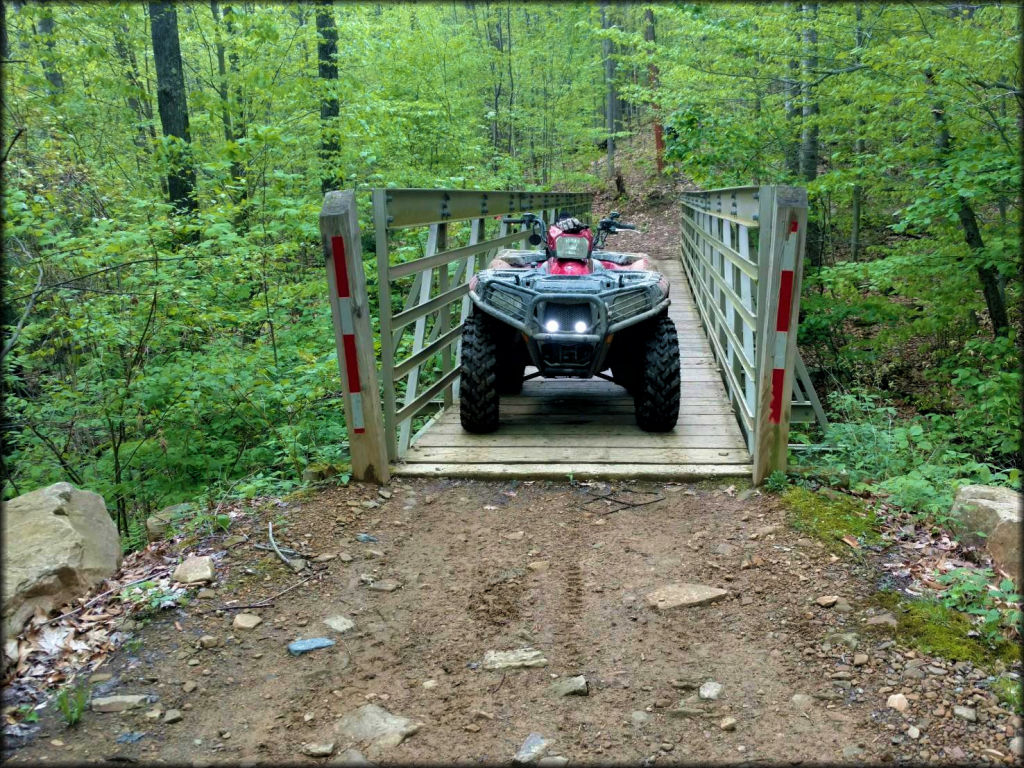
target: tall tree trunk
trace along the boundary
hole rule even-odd
[[[605,110],[606,129],[608,134],[607,143],[607,177],[612,180],[615,176],[614,158],[615,152],[615,140],[613,135],[616,130],[616,105],[617,101],[614,81],[615,73],[615,63],[612,57],[612,41],[607,37],[602,40],[602,50],[604,65],[606,91]],[[608,0],[601,0],[601,15],[602,29],[607,30],[611,26],[608,14]]]
[[[337,161],[339,147],[338,130],[339,102],[335,90],[338,78],[336,58],[338,33],[334,18],[331,0],[319,0],[316,20],[318,34],[318,51],[319,73],[324,94],[320,105],[321,128],[321,156],[325,169],[321,185],[323,193],[340,187],[339,175],[333,167]]]
[[[817,46],[817,34],[813,25],[817,15],[817,4],[805,4],[802,9],[804,18],[803,39],[803,54],[801,62],[801,90],[802,102],[801,111],[803,120],[799,161],[799,172],[802,179],[809,181],[816,179],[818,159],[818,129],[814,122],[814,117],[818,112],[818,105],[812,94],[812,81],[818,65]]]
[[[35,27],[36,34],[40,39],[46,50],[44,55],[40,57],[40,63],[44,74],[51,87],[51,95],[62,92],[64,88],[63,74],[55,67],[54,54],[56,46],[54,36],[54,22],[51,9],[47,8]]]
[[[128,107],[136,116],[138,121],[134,143],[147,154],[152,154],[152,147],[156,140],[156,134],[153,122],[153,113],[151,101],[146,97],[140,98],[138,94],[145,94],[146,90],[141,77],[136,56],[130,42],[130,30],[126,23],[113,29],[114,50],[125,69],[125,76],[134,91],[127,98]]]
[[[797,60],[791,58],[788,62],[788,76],[783,81],[784,95],[784,106],[786,118],[787,132],[787,138],[784,142],[784,161],[786,170],[792,178],[798,178],[800,170],[800,144],[799,140],[800,130],[799,83],[799,64]],[[793,17],[793,26],[796,26],[795,12],[792,3],[784,3],[785,17]]]
[[[230,19],[232,12],[231,6],[227,6],[221,11],[218,0],[210,0],[210,7],[215,26],[214,33],[218,72],[217,90],[220,100],[221,119],[225,141],[230,144],[236,142],[241,136],[236,130],[234,117],[232,113],[225,42],[222,27],[226,18]],[[234,182],[242,182],[241,199],[246,198],[245,171],[243,164],[234,155],[236,150],[232,150],[233,157],[230,170],[231,177]],[[231,73],[235,74],[237,70],[237,57],[233,56],[230,68]],[[228,21],[228,34],[232,32],[230,21]],[[300,21],[304,23],[304,15]]]
[[[189,121],[182,63],[179,41],[176,9],[169,2],[149,2],[151,33],[158,88],[158,107],[164,136],[177,138],[171,153],[167,183],[170,202],[181,212],[194,213],[198,207],[195,193],[196,175],[191,156]]]
[[[656,167],[659,174],[664,171],[664,157],[665,145],[660,114],[660,107],[654,94],[657,90],[659,82],[659,69],[655,62],[653,49],[656,42],[655,19],[652,8],[648,7],[645,12],[645,41],[649,43],[651,48],[649,54],[652,60],[648,68],[649,86],[652,92],[651,106],[653,113],[653,131],[655,146],[655,153]]]
[[[859,183],[855,183],[852,190],[851,212],[850,257],[852,261],[858,261],[860,252],[860,228],[862,212],[863,188]],[[858,136],[855,142],[855,162],[859,173],[862,166],[861,156],[865,150],[865,141],[862,136],[865,123],[862,115],[857,118],[857,128]],[[862,25],[863,19],[863,13],[862,2],[857,2],[855,12],[856,16],[855,45],[857,49],[861,50],[865,43],[865,37]],[[859,54],[855,59],[855,63],[859,65],[860,59]]]
[[[991,267],[979,264],[976,269],[996,337],[1008,335],[1009,324],[1005,296],[998,271]],[[956,211],[964,234],[965,242],[974,253],[979,254],[984,248],[984,243],[974,211],[968,199],[960,195],[956,195]],[[937,102],[931,110],[938,130],[935,142],[940,161],[944,165],[948,162],[952,147],[952,139],[945,120],[944,104]],[[924,73],[929,86],[934,86],[934,73],[929,70]]]

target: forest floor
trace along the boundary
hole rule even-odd
[[[508,763],[532,732],[546,740],[544,764],[630,762],[1007,762],[1021,720],[1001,707],[987,687],[988,671],[904,649],[887,634],[890,619],[874,600],[881,572],[863,553],[835,554],[826,543],[794,529],[784,500],[737,484],[494,482],[427,479],[395,481],[385,489],[359,484],[317,490],[264,505],[236,521],[229,532],[197,542],[191,550],[214,555],[217,573],[211,589],[185,606],[156,612],[94,676],[93,697],[141,693],[146,704],[119,714],[89,711],[70,729],[51,705],[41,710],[33,734],[6,743],[4,757],[14,763],[95,761],[247,764],[292,762]],[[727,598],[703,605],[658,610],[645,600],[654,589],[684,581],[728,590]],[[404,739],[345,735],[353,713],[370,704],[407,719]],[[497,671],[484,668],[486,652],[532,648],[546,659],[545,666]],[[306,571],[295,575],[266,545],[268,521],[278,542],[312,558]],[[259,602],[311,577],[266,607],[245,610],[263,619],[253,630],[233,627],[237,607]],[[286,651],[290,641],[317,637],[331,638],[336,644],[298,657]],[[552,686],[574,675],[585,675],[587,695],[560,695]],[[340,633],[323,622],[341,614],[355,626]],[[702,698],[701,687],[712,681],[721,687],[716,698]],[[634,505],[622,506],[597,497],[612,492]],[[887,704],[894,693],[906,696],[897,709]],[[314,744],[330,756],[309,757]]]

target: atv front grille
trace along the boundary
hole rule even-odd
[[[650,309],[650,301],[649,294],[646,288],[629,290],[615,297],[609,308],[608,316],[610,325],[620,322]]]
[[[540,345],[541,356],[545,364],[551,366],[585,366],[589,365],[594,353],[594,345],[582,344],[563,344],[545,343]]]
[[[522,322],[526,320],[526,308],[524,299],[520,294],[498,285],[492,285],[487,297],[488,303],[496,309],[508,315],[517,321]]]

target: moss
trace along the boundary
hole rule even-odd
[[[973,626],[967,615],[933,600],[908,600],[893,591],[879,591],[871,599],[874,604],[893,613],[897,620],[894,637],[903,645],[953,661],[968,661],[981,666],[991,666],[1000,662],[1009,663],[1018,658],[1020,652],[1015,644],[1002,640],[992,647],[984,639],[967,636]],[[880,624],[880,630],[893,630]]]
[[[843,536],[853,536],[864,544],[876,544],[882,542],[876,527],[874,513],[855,500],[836,493],[827,495],[794,485],[783,493],[782,498],[791,512],[791,524],[796,529],[821,539],[834,552],[848,554],[856,551],[842,541]]]
[[[1024,692],[1022,692],[1022,681],[1005,677],[1001,677],[992,684],[991,688],[1001,702],[1017,714],[1024,714]]]

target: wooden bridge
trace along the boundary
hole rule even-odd
[[[330,191],[325,198],[321,226],[355,477],[383,481],[392,475],[500,478],[690,479],[751,475],[756,483],[786,463],[789,421],[825,418],[795,347],[807,196],[804,189],[768,186],[688,193],[681,202],[682,234],[679,257],[656,262],[672,284],[670,313],[679,334],[682,376],[681,410],[675,430],[660,434],[645,433],[635,425],[633,402],[621,386],[599,379],[528,380],[520,395],[501,398],[500,430],[483,436],[463,431],[458,414],[460,324],[469,310],[468,279],[501,248],[520,244],[530,233],[500,222],[502,216],[536,211],[549,221],[562,209],[586,221],[591,215],[590,195],[499,191],[383,189],[372,192],[379,313],[371,318],[354,194]]]

